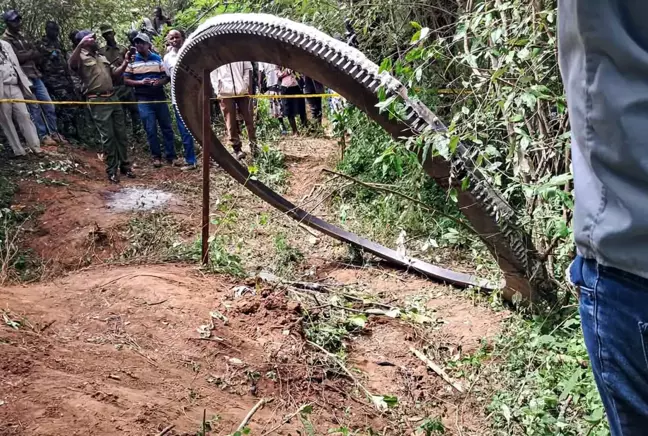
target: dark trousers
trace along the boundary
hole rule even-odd
[[[240,137],[240,131],[237,120],[237,107],[243,119],[247,130],[251,148],[256,147],[256,134],[251,99],[247,97],[240,97],[236,98],[224,98],[220,100],[220,107],[224,115],[229,144],[230,144],[235,152],[240,151],[242,147],[242,143]]]
[[[127,137],[125,127],[125,119],[123,110],[118,98],[114,94],[110,97],[103,97],[89,98],[88,102],[113,102],[116,104],[104,105],[89,105],[90,111],[101,138],[103,151],[106,156],[106,170],[108,174],[116,174],[119,169],[125,173],[130,169],[130,163],[127,152]]]
[[[130,118],[132,133],[135,137],[141,133],[142,123],[137,104],[133,104],[136,100],[134,96],[133,88],[122,85],[116,88],[116,93],[120,101],[126,103],[122,105],[125,114]]]
[[[181,138],[184,148],[184,154],[185,160],[188,165],[196,165],[196,160],[195,151],[193,138],[186,127],[181,118],[179,113],[174,106],[174,111],[176,122]]]
[[[139,113],[145,129],[151,153],[155,159],[161,159],[162,157],[158,135],[157,127],[159,126],[162,133],[167,161],[172,161],[176,159],[176,155],[174,141],[174,135],[171,117],[167,103],[149,103],[145,101],[140,101],[138,105]]]

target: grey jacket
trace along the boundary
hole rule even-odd
[[[559,0],[559,62],[566,90],[572,134],[572,162],[574,174],[575,200],[574,234],[578,251],[584,257],[595,260],[602,265],[610,266],[648,278],[648,25],[648,0]]]
[[[0,40],[1,49],[6,53],[8,58],[15,69],[18,80],[18,85],[22,91],[25,98],[27,99],[34,98],[34,96],[30,88],[32,84],[22,69],[20,65],[16,55],[11,44],[3,40]],[[0,79],[0,96],[4,96],[4,85]]]

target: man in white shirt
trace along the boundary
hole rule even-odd
[[[224,65],[211,72],[210,76],[213,88],[220,100],[220,106],[225,118],[228,140],[234,151],[235,156],[240,160],[244,159],[246,155],[242,150],[239,127],[237,121],[237,107],[243,118],[248,134],[252,155],[256,156],[258,152],[251,100],[249,94],[252,89],[253,69],[252,63],[248,61],[242,61]]]
[[[167,75],[171,78],[178,59],[179,52],[183,45],[185,40],[185,36],[184,31],[173,29],[168,32],[166,39],[168,44],[167,48],[167,52],[164,57],[163,62],[165,69]],[[174,101],[172,101],[177,125],[183,143],[185,162],[180,170],[191,170],[197,167],[193,138],[184,124],[177,109]]]

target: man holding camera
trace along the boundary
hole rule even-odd
[[[133,137],[137,139],[141,138],[142,125],[137,105],[132,103],[136,102],[132,88],[125,85],[122,77],[118,77],[115,81],[115,91],[120,101],[124,102],[123,109],[128,116],[130,117]],[[110,64],[117,67],[122,64],[128,50],[126,47],[118,44],[115,38],[115,33],[112,27],[108,24],[103,24],[99,26],[102,36],[106,42],[106,45],[100,49],[100,53],[106,57]]]
[[[120,66],[111,65],[104,55],[99,53],[99,47],[95,38],[95,34],[88,30],[79,31],[76,37],[78,44],[71,56],[69,62],[70,68],[78,73],[81,78],[92,116],[100,133],[104,151],[106,155],[106,165],[108,178],[111,183],[119,183],[118,171],[130,178],[135,178],[127,154],[127,140],[124,113],[118,97],[115,92],[113,81],[120,78],[127,66],[131,56],[127,53]],[[115,104],[91,104],[96,103],[113,103]]]

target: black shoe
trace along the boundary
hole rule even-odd
[[[115,184],[119,184],[119,179],[117,175],[115,174],[110,174],[108,175],[108,179],[111,183]]]
[[[132,172],[133,171],[129,169],[127,170],[121,170],[121,174],[126,176],[127,178],[131,179],[135,179],[136,177],[136,175]]]

